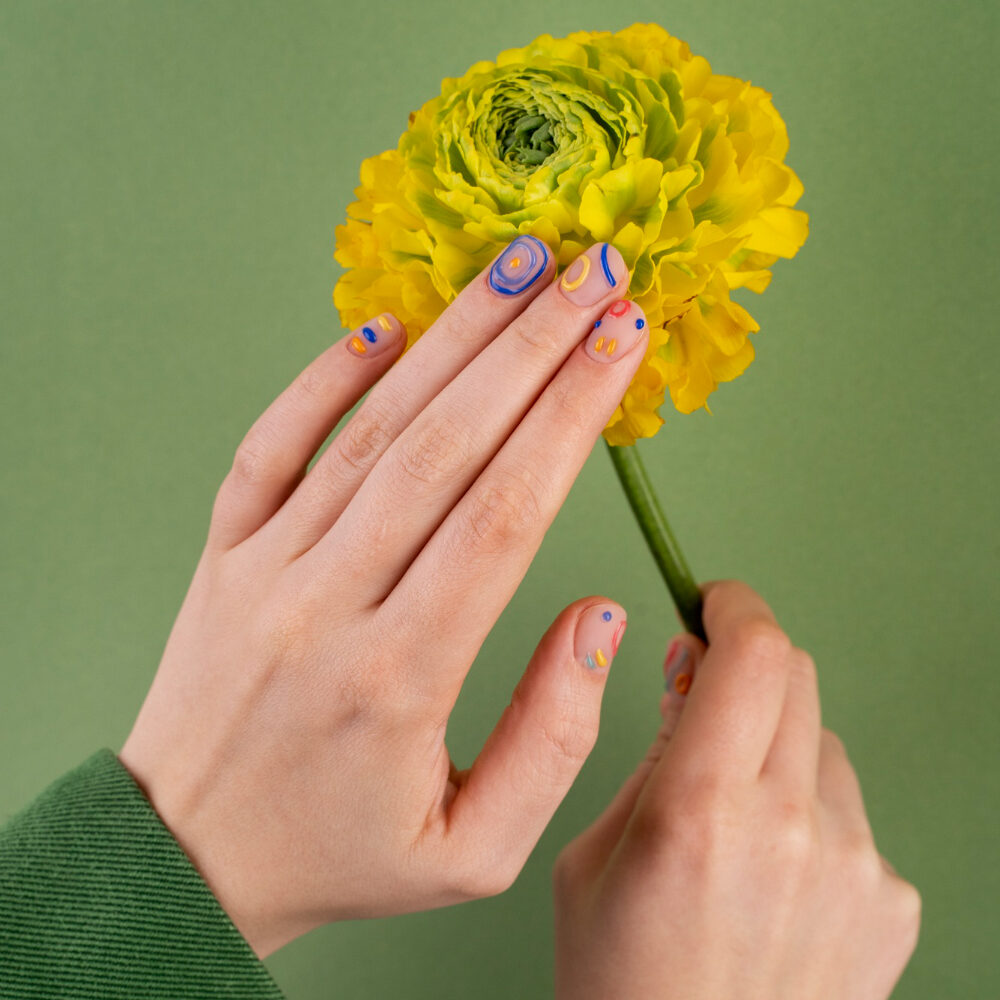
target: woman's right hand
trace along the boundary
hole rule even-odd
[[[646,758],[600,818],[562,852],[555,869],[557,997],[575,1000],[721,1000],[885,1000],[917,945],[921,903],[917,889],[899,877],[875,847],[856,776],[839,739],[821,725],[815,666],[809,655],[792,645],[762,598],[741,582],[723,581],[703,587],[707,648],[690,634],[678,638],[666,663],[667,689],[661,704],[663,725]]]

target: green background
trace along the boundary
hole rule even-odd
[[[779,263],[767,294],[739,296],[760,323],[755,364],[709,399],[715,414],[673,415],[643,453],[698,578],[742,577],[765,594],[788,633],[818,661],[825,723],[842,734],[861,778],[879,848],[924,895],[922,942],[895,995],[904,1000],[1000,996],[995,937],[1000,916],[997,645],[997,264],[989,227],[996,221],[996,4],[989,2],[782,2],[506,4],[414,3],[31,3],[0,3],[0,376],[2,383],[0,819],[100,745],[120,748],[153,674],[203,543],[212,500],[241,435],[278,391],[341,331],[331,303],[333,232],[353,194],[360,159],[395,145],[410,110],[437,93],[441,78],[537,36],[656,20],[727,74],[747,78],[771,91],[792,137],[788,160],[804,181],[812,234],[796,261]],[[321,928],[268,960],[291,1000],[326,997],[542,997],[551,991],[549,870],[559,847],[590,822],[643,753],[656,726],[662,655],[675,620],[601,448],[595,450],[519,592],[489,639],[459,704],[450,738],[457,761],[467,764],[503,707],[537,639],[563,605],[586,593],[607,593],[629,609],[631,627],[606,695],[599,745],[514,888],[502,897],[430,914]]]

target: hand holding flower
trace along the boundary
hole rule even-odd
[[[326,921],[419,910],[499,892],[513,881],[596,739],[601,693],[626,620],[620,606],[597,596],[578,601],[561,613],[539,646],[505,713],[471,768],[459,771],[444,745],[448,718],[477,651],[518,585],[568,490],[643,358],[649,334],[641,308],[620,300],[629,277],[621,256],[606,244],[593,245],[554,282],[555,258],[545,245],[529,236],[518,238],[462,292],[397,364],[407,331],[387,312],[368,320],[313,362],[258,420],[243,440],[215,502],[208,540],[148,697],[120,756],[246,938],[261,956]],[[308,464],[333,428],[371,385],[370,395],[307,473]]]
[[[687,1000],[886,1000],[915,948],[920,920],[920,895],[877,853],[855,773],[837,736],[821,726],[816,671],[810,656],[792,645],[761,596],[737,580],[705,585],[704,613],[709,647],[689,634],[676,638],[667,654],[661,728],[644,760],[602,816],[561,853],[556,869],[557,997],[576,1000],[683,998]]]

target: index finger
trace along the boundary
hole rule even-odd
[[[650,783],[700,781],[709,776],[715,781],[756,781],[776,732],[785,699],[789,673],[791,643],[764,599],[744,582],[728,580],[703,585],[703,613],[708,645],[671,742],[650,778]],[[659,795],[656,786],[649,793]]]

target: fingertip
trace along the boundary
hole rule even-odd
[[[392,312],[382,312],[361,324],[350,332],[344,339],[347,351],[355,356],[366,360],[395,353],[406,340],[406,327]]]
[[[617,602],[602,598],[588,603],[581,611],[577,619],[573,642],[574,658],[587,672],[602,679],[606,676],[622,642],[627,625],[627,611]]]
[[[505,247],[483,271],[481,280],[490,294],[501,299],[517,298],[530,290],[533,294],[541,290],[545,284],[543,278],[554,271],[554,255],[549,247],[537,237],[529,234],[519,234]]]
[[[584,344],[584,351],[592,360],[607,364],[617,361],[629,354],[641,343],[645,345],[648,334],[648,323],[643,309],[638,303],[627,299],[620,299],[611,303],[602,316],[597,320]]]

